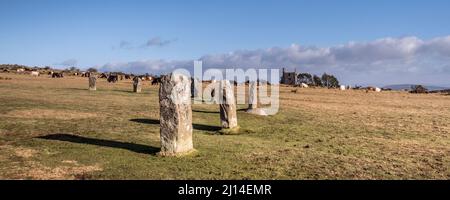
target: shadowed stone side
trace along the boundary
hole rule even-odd
[[[142,81],[139,77],[135,77],[133,80],[133,92],[138,93],[140,93],[142,89]]]
[[[191,85],[191,97],[196,98],[200,98],[201,100],[202,92],[201,94],[202,88],[201,90],[202,84],[202,82],[195,78],[190,79],[192,80]]]
[[[89,90],[94,91],[96,90],[96,82],[97,78],[96,77],[91,75],[90,77],[89,75]]]
[[[228,80],[224,80],[220,81],[220,87],[221,89],[219,93],[220,94],[222,98],[220,104],[220,116],[221,124],[222,128],[229,129],[235,128],[238,126],[237,121],[236,104],[234,95],[234,91],[232,86]]]
[[[187,76],[179,74],[171,74],[162,77],[159,91],[160,113],[160,128],[161,150],[160,155],[166,156],[183,155],[193,150],[192,133],[193,129],[192,122],[192,114],[190,98],[191,92],[191,81]]]

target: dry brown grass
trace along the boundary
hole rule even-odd
[[[98,117],[98,115],[94,113],[83,112],[73,111],[62,110],[44,109],[28,109],[26,110],[17,110],[11,111],[5,114],[2,115],[5,117],[21,118],[34,119],[58,119],[67,120],[76,119],[89,118]]]
[[[412,94],[392,91],[379,93],[351,90],[346,91],[308,88],[298,88],[296,93],[291,92],[292,87],[282,87],[280,91],[281,109],[277,115],[267,117],[251,115],[242,111],[237,112],[239,125],[245,132],[239,135],[220,136],[216,131],[219,124],[218,105],[193,105],[194,145],[198,152],[195,156],[180,158],[161,158],[155,154],[159,147],[159,122],[158,87],[144,81],[143,94],[133,94],[131,81],[122,81],[117,84],[110,84],[100,78],[96,92],[88,91],[88,82],[86,78],[74,77],[56,79],[9,74],[0,74],[12,80],[0,80],[0,178],[5,179],[221,179],[428,179],[450,179],[450,96],[437,94]],[[57,135],[61,139],[43,139],[39,136]],[[238,110],[247,106],[239,105]]]
[[[0,145],[0,149],[8,151],[12,151],[16,156],[27,159],[27,158],[31,158],[33,156],[37,153],[37,151],[33,149],[21,147],[15,147],[11,145],[2,145],[1,147]]]
[[[98,165],[92,165],[90,166],[80,165],[75,162],[70,163],[62,162],[62,166],[52,167],[44,166],[36,162],[30,161],[22,166],[19,170],[14,173],[16,174],[10,174],[10,176],[19,176],[16,178],[23,179],[46,180],[54,180],[75,179],[79,179],[82,177],[86,177],[87,174],[94,172],[104,170]]]
[[[2,173],[0,178],[4,178],[8,177],[14,179],[25,179],[48,180],[77,179],[82,179],[91,173],[96,171],[100,171],[103,169],[98,164],[94,165],[83,165],[74,160],[66,160],[62,161],[60,165],[53,167],[46,166],[38,162],[33,160],[33,157],[38,156],[39,151],[37,150],[23,147],[19,147],[11,145],[0,145],[0,151],[2,154],[0,157],[0,161],[12,161],[14,157],[19,158],[19,160],[9,163],[17,166],[13,168],[9,168],[8,170],[3,169]]]
[[[29,169],[24,171],[22,175],[26,177],[31,179],[42,180],[51,180],[74,179],[79,179],[79,177],[83,177],[87,174],[97,171],[101,171],[102,169],[99,165],[85,166],[81,166],[77,165],[69,166],[60,166],[52,168],[44,166],[35,163],[31,163]]]

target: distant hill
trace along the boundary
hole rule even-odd
[[[395,85],[389,85],[382,87],[385,88],[391,88],[393,90],[410,90],[412,85],[413,86],[417,84],[399,84]],[[441,90],[450,89],[449,87],[433,86],[429,86],[425,85],[423,86],[429,90],[427,91],[432,91]]]

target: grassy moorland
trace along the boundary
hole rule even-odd
[[[292,93],[289,87],[280,88],[281,108],[277,115],[267,117],[251,115],[238,110],[238,122],[242,129],[239,135],[218,135],[219,117],[217,105],[193,105],[194,145],[198,152],[185,157],[160,157],[154,154],[159,151],[159,120],[158,87],[145,82],[142,94],[132,93],[132,83],[128,81],[111,84],[100,78],[96,91],[87,91],[88,82],[86,78],[68,77],[61,79],[52,79],[45,76],[37,77],[0,73],[0,76],[12,78],[11,80],[0,80],[0,179],[450,179],[450,96],[437,94],[410,94],[403,92],[366,93],[362,91],[343,91],[323,89],[298,89],[298,93]],[[246,108],[244,104],[237,108]]]

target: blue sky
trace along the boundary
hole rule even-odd
[[[449,85],[450,75],[450,12],[450,1],[404,1],[400,0],[394,1],[383,0],[375,1],[326,0],[304,1],[129,1],[94,1],[72,0],[62,1],[0,0],[0,63],[13,63],[42,66],[47,65],[62,67],[73,65],[82,68],[94,66],[104,70],[145,71],[165,71],[167,66],[185,65],[195,59],[203,59],[206,66],[246,65],[242,68],[260,64],[266,67],[282,67],[315,73],[328,72],[337,74],[345,83],[380,84],[414,82],[430,84]],[[251,60],[257,58],[258,62],[247,62]],[[402,79],[395,79],[402,73]]]

